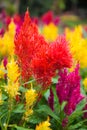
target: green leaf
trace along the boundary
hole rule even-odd
[[[2,94],[2,100],[6,100],[8,97],[4,94]]]
[[[32,129],[26,128],[14,125],[14,129],[15,128],[18,130],[34,130]]]
[[[48,106],[44,105],[40,106],[40,108],[38,110],[38,112],[44,112],[45,115],[45,113],[52,117],[56,120],[57,120],[58,123],[61,124],[61,122],[58,116],[56,116],[56,115]]]
[[[81,127],[85,121],[86,123],[87,121],[87,119],[86,119],[82,121],[80,121],[74,125],[72,125],[68,128],[71,130],[74,130]]]
[[[55,84],[58,83],[58,76],[52,78],[52,82]]]
[[[16,113],[21,113],[25,112],[24,108],[24,104],[20,104],[16,106],[16,108],[11,112]]]
[[[85,108],[86,103],[86,99],[83,99],[83,101],[82,99],[78,105],[77,104],[76,111],[80,111],[83,110],[84,106]]]
[[[87,126],[86,128],[81,128],[78,130],[87,130]],[[85,126],[84,125],[84,127],[85,127]]]
[[[63,111],[65,106],[66,106],[67,102],[65,101],[64,101],[61,106],[61,111]]]
[[[48,98],[50,94],[49,88],[44,94],[45,99],[48,101]]]
[[[32,114],[29,118],[29,123],[35,124],[39,124],[39,123],[44,121],[47,120],[47,116],[49,116],[45,113],[44,115],[44,112],[40,112],[35,109],[33,115]]]
[[[77,119],[83,115],[83,113],[87,112],[87,110],[81,111],[77,110],[79,111],[74,111],[68,118],[68,122],[69,120],[68,125],[69,125]]]
[[[26,92],[28,90],[22,86],[20,86],[19,89],[20,92]]]

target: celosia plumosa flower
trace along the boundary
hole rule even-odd
[[[56,89],[57,95],[59,99],[60,105],[63,101],[67,101],[67,103],[64,110],[67,115],[70,115],[75,109],[77,104],[84,98],[82,94],[81,96],[80,89],[80,79],[79,70],[79,66],[77,65],[74,71],[70,73],[68,73],[68,72],[65,68],[63,72],[62,70],[59,74],[60,78],[59,76],[58,82],[56,86]]]
[[[23,25],[22,25],[20,30],[15,39],[15,50],[18,57],[19,62],[20,66],[22,69],[22,75],[23,79],[28,80],[29,80],[30,76],[33,76],[38,82],[39,83],[43,86],[47,87],[51,82],[51,78],[55,75],[55,71],[64,67],[70,67],[72,62],[72,57],[69,51],[68,44],[64,36],[62,36],[58,37],[56,41],[50,44],[45,41],[44,37],[39,34],[37,26],[33,23],[32,23],[28,13],[28,10],[25,15],[24,21]]]
[[[47,120],[43,122],[38,125],[37,125],[35,130],[52,130],[50,127],[51,123],[50,125],[49,119],[49,117]]]
[[[30,89],[25,93],[26,105],[28,106],[32,106],[33,104],[36,100],[37,94],[35,90],[34,89]]]
[[[32,89],[27,90],[25,94],[25,99],[26,103],[25,108],[26,109],[25,116],[24,118],[27,119],[27,117],[31,115],[33,113],[33,109],[31,108],[33,108],[33,104],[34,104],[37,98],[37,94],[35,90],[31,88]]]
[[[54,23],[56,25],[58,25],[60,21],[60,17],[58,16],[54,16],[54,13],[51,11],[47,11],[49,12],[44,13],[41,18],[41,20],[43,23],[49,25],[47,24]]]
[[[4,34],[3,37],[0,37],[0,48],[3,48],[0,50],[0,54],[3,56],[10,56],[14,54],[14,44],[15,30],[16,28],[14,23],[13,22],[13,21],[9,24],[8,29]]]
[[[18,34],[17,36],[16,34],[15,43],[15,51],[18,57],[19,62],[22,69],[22,75],[23,79],[29,80],[29,79],[31,75],[31,61],[34,56],[36,49],[38,52],[38,48],[40,51],[40,46],[44,45],[42,44],[46,44],[46,43],[43,37],[38,34],[38,30],[36,25],[33,23],[32,23],[28,13],[28,10],[25,15],[24,22],[20,29],[19,33]]]
[[[50,24],[53,20],[53,12],[51,11],[47,11],[49,12],[44,13],[41,19],[44,24]]]
[[[70,49],[74,58],[74,60],[79,62],[81,68],[87,67],[87,61],[86,63],[87,59],[87,39],[83,38],[82,31],[82,27],[80,26],[76,27],[75,28],[75,29],[71,31],[70,29],[66,29],[65,32],[67,40],[69,40],[70,45]]]
[[[56,70],[61,69],[65,67],[71,67],[72,62],[72,58],[70,53],[69,51],[68,44],[64,36],[59,36],[61,37],[58,37],[56,41],[52,43],[48,46],[42,46],[38,52],[32,60],[32,71],[34,72],[32,72],[34,76],[41,85],[44,86],[44,89],[50,85],[51,84],[51,80],[54,75],[55,77],[55,74]]]
[[[7,65],[7,69],[8,73],[7,74],[8,78],[8,82],[10,82],[15,83],[18,79],[20,75],[19,70],[19,68],[17,64],[16,65],[16,61],[14,61],[13,57],[11,60]]]
[[[51,23],[47,25],[44,25],[42,29],[42,33],[46,40],[50,42],[51,42],[55,40],[56,40],[56,39],[58,35],[58,28],[55,24],[54,26],[54,23]]]
[[[19,76],[20,76],[18,64],[17,66],[16,61],[14,61],[13,57],[9,63],[8,61],[7,68],[7,78],[8,82],[6,86],[5,87],[6,90],[9,96],[9,97],[14,98],[15,98],[17,94],[20,94],[18,93],[19,87]]]

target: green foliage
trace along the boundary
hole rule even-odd
[[[13,127],[17,129],[15,130],[34,130],[32,129],[26,128],[15,125]]]
[[[47,0],[41,1],[43,0],[39,0],[35,1],[37,0],[33,0],[29,1],[31,0],[25,1],[27,0],[23,1],[25,0],[21,0],[20,5],[20,13],[21,13],[25,12],[27,7],[28,7],[30,12],[31,16],[34,16],[41,15],[45,12],[52,9],[53,1],[54,0]]]

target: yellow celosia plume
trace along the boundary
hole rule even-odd
[[[10,62],[7,64],[7,68],[8,74],[7,73],[8,78],[8,82],[14,83],[17,82],[19,76],[20,76],[18,64],[17,66],[16,61],[15,62],[13,57]]]
[[[17,66],[16,61],[14,61],[13,57],[11,60],[7,65],[7,79],[8,83],[6,87],[5,85],[5,88],[9,96],[9,97],[14,98],[15,98],[16,95],[20,93],[18,93],[19,87],[19,76],[20,76],[18,64]]]
[[[36,101],[37,94],[35,90],[31,88],[32,89],[30,89],[25,93],[26,105],[28,106],[32,106],[34,102],[35,101]]]
[[[14,40],[16,27],[13,21],[9,24],[9,25],[8,29],[5,33],[3,37],[0,37],[0,46],[1,50],[0,51],[0,55],[5,56],[3,55],[7,56],[5,55],[10,56],[14,54]]]
[[[66,29],[65,31],[66,37],[70,44],[68,45],[70,45],[70,49],[72,54],[75,61],[79,62],[81,68],[83,68],[87,67],[87,39],[83,38],[82,33],[82,28],[83,27],[79,26],[77,27],[73,30],[71,31],[70,29]]]
[[[58,28],[55,24],[54,26],[54,23],[50,23],[49,25],[44,25],[42,29],[42,34],[44,35],[45,39],[51,42],[53,41],[57,38],[58,34]]]
[[[32,110],[33,105],[37,98],[37,94],[35,90],[31,88],[32,89],[27,90],[25,94],[26,105],[25,108],[26,110],[25,115],[25,119],[27,119],[27,117],[31,115],[33,112],[33,108]]]
[[[47,120],[43,122],[38,125],[37,125],[35,130],[52,130],[50,127],[51,123],[50,125],[49,119],[49,117]]]

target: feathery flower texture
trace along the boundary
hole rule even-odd
[[[55,75],[55,71],[64,67],[71,67],[72,61],[72,57],[69,50],[67,42],[64,36],[62,36],[58,37],[56,41],[50,44],[46,41],[45,40],[43,36],[39,34],[37,26],[33,23],[32,23],[30,18],[29,15],[28,11],[26,11],[24,21],[19,32],[16,36],[15,41],[15,51],[18,57],[18,60],[20,65],[22,69],[22,76],[24,80],[29,80],[29,79],[32,75],[37,81],[39,83],[43,86],[44,86],[44,90],[51,82],[51,78]]]
[[[81,95],[80,90],[80,80],[79,69],[79,65],[77,65],[74,71],[70,73],[68,73],[68,72],[65,68],[64,71],[59,73],[59,75],[60,77],[56,86],[56,89],[57,95],[59,99],[60,105],[63,101],[67,101],[67,103],[65,107],[65,110],[64,110],[67,115],[69,115],[75,110],[76,106],[84,97],[85,96]]]
[[[58,27],[53,23],[48,24],[50,25],[44,25],[42,29],[42,34],[44,35],[45,39],[49,41],[50,42],[54,41],[57,37],[58,35]]]
[[[26,110],[25,115],[25,119],[27,119],[27,117],[31,115],[33,112],[32,108],[35,101],[36,101],[37,95],[36,91],[35,90],[31,88],[31,89],[26,92],[25,95],[26,104],[25,107]]]
[[[75,61],[79,61],[80,67],[83,68],[87,67],[87,39],[83,37],[82,28],[82,26],[79,26],[75,27],[75,29],[73,31],[67,28],[65,31],[67,41],[68,39],[70,43],[70,49],[74,58]]]
[[[49,117],[47,120],[43,122],[38,125],[37,125],[35,130],[52,130],[50,127],[51,124],[49,122]]]
[[[4,34],[3,37],[0,37],[0,48],[2,48],[0,51],[0,55],[5,56],[10,56],[14,54],[14,41],[15,31],[16,27],[13,21],[9,24],[8,29]]]
[[[19,94],[18,92],[19,88],[19,77],[20,75],[18,66],[12,57],[11,61],[7,64],[7,72],[8,70],[7,76],[8,82],[6,87],[5,85],[5,88],[9,96],[9,97],[13,98],[17,97],[15,96]]]
[[[36,50],[38,51],[38,48],[40,51],[40,47],[44,44],[46,44],[46,43],[43,38],[42,36],[38,35],[38,31],[37,26],[33,23],[32,23],[28,13],[28,10],[25,15],[24,22],[20,29],[20,30],[18,34],[17,36],[16,34],[15,43],[15,51],[18,56],[19,62],[22,69],[22,73],[23,79],[29,80],[29,79],[31,75],[31,61],[35,54]]]

